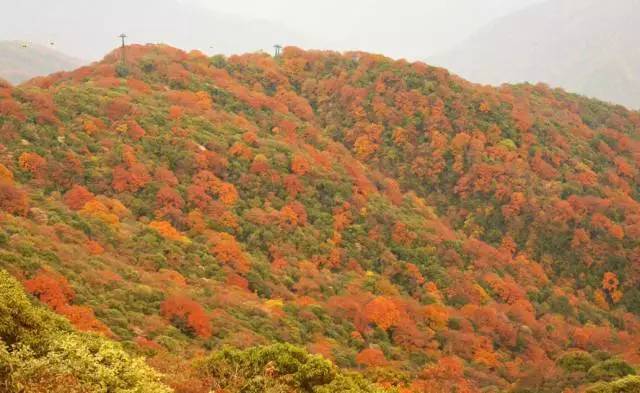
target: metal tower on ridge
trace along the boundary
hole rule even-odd
[[[125,62],[125,38],[127,38],[127,35],[123,33],[124,34],[119,35],[122,41],[121,52],[121,61],[123,65]]]
[[[278,44],[274,45],[275,52],[274,57],[278,57],[281,53],[282,46]]]

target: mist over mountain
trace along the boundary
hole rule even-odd
[[[68,71],[76,68],[82,64],[81,60],[73,58],[51,48],[42,45],[19,41],[0,41],[0,77],[14,84],[20,83],[37,76],[42,76],[61,71]]]
[[[74,56],[94,60],[98,60],[121,41],[117,36],[124,32],[129,36],[128,41],[142,43],[164,43],[187,49],[199,49],[209,53],[236,53],[251,52],[262,49],[270,51],[274,44],[286,42],[304,46],[306,38],[302,35],[276,23],[264,20],[244,18],[216,12],[189,1],[161,0],[152,2],[119,0],[104,2],[82,2],[75,0],[59,0],[53,8],[39,0],[19,1],[4,10],[0,27],[0,38],[27,40],[42,43],[55,42],[60,49]]]
[[[534,5],[498,20],[483,29],[450,52],[432,59],[436,63],[446,67],[466,78],[479,83],[498,84],[506,82],[543,82],[582,94],[625,105],[632,108],[640,108],[640,48],[637,43],[640,32],[640,0],[618,0],[611,2],[595,0],[557,0]]]

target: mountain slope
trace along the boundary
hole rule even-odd
[[[506,82],[543,82],[579,93],[635,108],[640,108],[640,78],[636,70],[640,68],[640,52],[636,43],[640,18],[640,2],[636,0],[624,0],[613,2],[605,2],[594,0],[562,0],[544,2],[503,18],[488,26],[450,52],[433,60],[470,80],[483,83],[498,84]]]
[[[82,330],[97,331],[123,343],[131,352],[147,354],[149,363],[167,376],[165,381],[179,392],[206,392],[219,387],[239,392],[249,379],[256,393],[269,384],[293,391],[320,391],[337,371],[318,359],[312,373],[302,352],[279,348],[299,360],[294,371],[268,361],[246,364],[258,355],[273,356],[273,350],[249,347],[285,341],[326,357],[342,368],[358,371],[381,386],[404,392],[561,391],[626,377],[640,360],[639,224],[638,179],[640,114],[542,86],[479,87],[437,68],[361,53],[307,52],[288,47],[278,59],[262,54],[209,58],[198,52],[185,53],[169,46],[128,46],[126,67],[121,66],[119,50],[97,64],[0,90],[0,206],[3,226],[0,235],[0,265],[21,280],[28,291]],[[246,349],[205,358],[215,363],[203,373],[204,352],[225,345]],[[216,373],[241,363],[247,367],[240,380],[230,381]],[[366,382],[338,380],[364,391],[375,389]]]
[[[66,71],[74,69],[81,65],[81,61],[67,56],[59,52],[41,45],[17,41],[0,41],[0,77],[14,84],[20,83],[37,76],[43,76],[60,71]]]

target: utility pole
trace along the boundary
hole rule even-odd
[[[125,35],[124,33],[119,36],[120,37],[122,41],[121,52],[121,62],[124,66],[126,60],[125,55],[125,38],[127,38],[126,33]]]
[[[275,46],[274,44],[275,52],[274,57],[276,57],[280,56],[281,51],[282,47],[281,45],[277,44]]]

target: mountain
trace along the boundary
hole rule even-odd
[[[278,24],[263,20],[246,19],[240,16],[218,13],[189,0],[172,0],[140,1],[114,0],[107,2],[90,2],[75,0],[59,0],[54,7],[43,7],[41,0],[27,0],[17,2],[3,11],[3,22],[0,26],[0,37],[11,37],[38,42],[55,42],[57,47],[65,52],[83,59],[98,60],[109,50],[120,43],[119,34],[128,34],[127,42],[142,43],[165,43],[187,49],[197,49],[212,53],[239,53],[263,50],[271,52],[274,44],[294,43],[298,45],[305,45],[307,41],[305,36]]]
[[[559,86],[575,92],[635,108],[640,108],[640,55],[636,37],[640,34],[640,0],[621,0],[613,2],[605,2],[597,0],[554,0],[540,3],[497,20],[448,53],[434,57],[434,61],[471,80],[482,83],[497,84],[508,82],[542,82],[555,86]]]
[[[18,41],[0,41],[0,77],[12,83],[17,84],[37,76],[45,76],[55,72],[72,70],[80,66],[82,61],[75,59],[55,50],[41,45]]]
[[[28,386],[72,387],[77,391],[91,391],[99,374],[111,391],[153,391],[200,392],[481,392],[633,391],[639,385],[640,301],[640,113],[541,85],[479,86],[439,68],[360,52],[319,52],[287,47],[279,58],[257,53],[227,57],[182,51],[165,45],[126,46],[126,64],[119,48],[93,65],[32,80],[19,86],[0,85],[0,268],[15,278],[0,298],[0,372],[10,392]],[[15,324],[11,303],[28,310],[48,308],[44,322]],[[73,334],[74,345],[57,340],[58,334]]]

